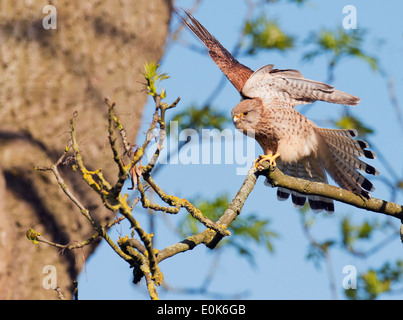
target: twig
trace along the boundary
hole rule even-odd
[[[178,211],[181,207],[185,208],[192,217],[204,224],[207,227],[219,232],[223,236],[227,236],[231,233],[227,230],[225,225],[218,223],[212,221],[203,215],[201,211],[195,207],[186,199],[181,199],[177,197],[168,195],[165,193],[158,187],[149,174],[142,175],[144,178],[152,188],[164,202],[172,206],[174,206],[173,211]]]
[[[58,287],[56,287],[55,290],[57,293],[59,301],[60,300],[67,300],[67,299],[60,288]]]
[[[246,200],[253,189],[256,183],[258,175],[256,174],[256,170],[253,165],[249,170],[245,179],[241,187],[229,205],[227,209],[217,222],[218,223],[228,227],[229,225],[240,213]],[[207,247],[211,249],[215,248],[219,241],[221,241],[222,238],[223,237],[217,234],[212,240],[211,242],[207,244]]]

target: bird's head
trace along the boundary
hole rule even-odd
[[[254,98],[252,99],[246,99],[242,101],[232,110],[232,114],[233,122],[236,128],[242,131],[245,131],[249,129],[257,129],[258,125],[263,109],[262,101],[258,98]]]

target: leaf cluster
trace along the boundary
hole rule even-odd
[[[334,123],[336,126],[342,129],[354,129],[358,131],[358,135],[361,137],[365,137],[370,134],[374,134],[374,130],[365,124],[360,120],[356,117],[350,114],[344,114],[341,118]]]
[[[356,300],[359,299],[372,300],[377,298],[380,294],[390,292],[398,285],[402,283],[403,277],[403,260],[398,260],[393,263],[385,262],[380,268],[376,269],[371,269],[364,273],[359,276],[357,287],[357,290],[349,289],[344,291],[347,298]]]
[[[378,71],[379,67],[378,60],[376,57],[366,54],[362,48],[364,42],[365,32],[361,29],[353,29],[348,31],[340,27],[335,30],[323,29],[317,32],[312,32],[306,41],[306,45],[314,45],[314,49],[306,53],[303,57],[304,60],[310,60],[320,55],[326,54],[330,56],[330,64],[333,66],[337,64],[342,58],[350,57],[351,58],[357,58],[367,63],[373,71]]]
[[[277,20],[270,20],[263,14],[253,20],[247,21],[245,24],[243,32],[247,40],[248,40],[247,51],[248,54],[252,55],[263,49],[276,49],[282,51],[289,49],[294,47],[295,38],[292,36],[286,34],[279,26]]]
[[[160,65],[153,62],[146,62],[144,65],[145,72],[143,74],[147,82],[147,93],[152,96],[154,96],[158,94],[157,89],[157,85],[160,81],[170,78],[168,77],[170,76],[165,73],[161,73],[159,70]],[[160,94],[162,100],[166,97],[166,92],[162,89],[161,93]]]

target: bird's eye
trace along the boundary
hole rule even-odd
[[[248,115],[248,111],[246,111],[242,113],[243,116],[247,116]]]

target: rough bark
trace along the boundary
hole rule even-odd
[[[57,271],[57,283],[67,297],[71,297],[70,289],[84,262],[94,250],[97,243],[81,251],[59,253],[59,249],[44,245],[33,245],[24,234],[31,227],[40,232],[49,240],[62,244],[85,239],[92,233],[91,227],[69,202],[50,174],[34,171],[32,167],[46,165],[55,162],[62,153],[69,137],[69,121],[74,111],[78,112],[77,127],[83,156],[92,169],[102,168],[105,175],[110,178],[117,172],[108,146],[105,98],[116,103],[130,141],[134,141],[140,125],[143,107],[147,98],[142,73],[144,61],[158,61],[162,56],[172,8],[172,0],[100,1],[51,1],[57,10],[57,30],[45,30],[42,26],[42,21],[47,14],[41,12],[48,1],[24,1],[2,0],[0,7],[0,102],[0,299],[53,299],[57,297],[56,292],[42,288],[43,266],[54,265]],[[83,203],[104,223],[113,217],[101,207],[98,198],[82,180],[79,173],[64,170],[66,181]]]

